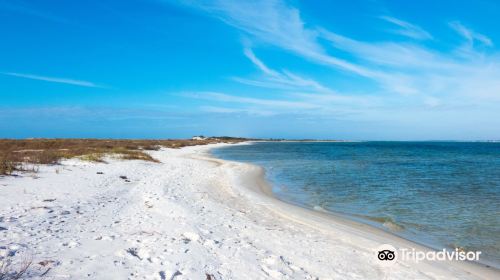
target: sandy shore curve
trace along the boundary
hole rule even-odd
[[[211,156],[209,150],[226,144],[215,144],[149,152],[161,163],[106,158],[106,163],[87,162],[74,159],[63,161],[60,165],[40,166],[39,173],[0,177],[0,258],[12,260],[11,269],[16,269],[27,259],[32,260],[26,278],[61,279],[329,279],[495,279],[499,277],[498,271],[475,264],[460,262],[425,262],[415,263],[400,261],[389,267],[381,266],[376,257],[376,247],[385,242],[397,247],[410,246],[425,250],[426,248],[372,227],[328,214],[291,205],[273,197],[261,167],[218,159]]]
[[[309,226],[326,233],[326,234],[340,236],[339,231],[361,239],[356,242],[364,245],[368,250],[372,249],[374,255],[377,247],[383,244],[389,244],[397,248],[412,248],[416,250],[426,252],[434,250],[426,246],[395,235],[375,227],[355,221],[349,219],[338,214],[313,210],[289,203],[279,199],[273,194],[271,185],[265,180],[265,170],[263,167],[251,164],[224,160],[214,157],[210,152],[210,148],[207,147],[204,157],[197,157],[200,159],[215,161],[227,168],[232,177],[233,186],[259,203],[265,203],[270,210],[291,221]],[[438,275],[445,275],[448,273],[465,273],[460,278],[466,275],[471,275],[486,279],[492,279],[500,276],[500,271],[496,268],[480,263],[461,261],[422,261],[418,263],[413,262],[404,264],[404,265],[416,267],[419,270],[427,271],[431,274]],[[381,269],[388,269],[384,267]]]

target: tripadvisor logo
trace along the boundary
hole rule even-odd
[[[382,261],[391,261],[395,259],[395,251],[390,251],[392,250],[384,249],[386,250],[379,251],[377,255],[378,259]]]
[[[380,246],[375,250],[376,260],[381,266],[390,266],[396,262],[398,256],[396,248],[391,245],[387,244],[384,244]]]
[[[444,249],[437,251],[433,250],[423,251],[416,250],[415,248],[401,248],[397,249],[393,246],[388,244],[383,244],[375,249],[376,262],[382,266],[389,266],[395,263],[397,259],[405,261],[412,261],[418,263],[421,261],[478,261],[482,251],[465,251],[457,249],[451,251]]]

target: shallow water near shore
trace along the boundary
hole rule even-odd
[[[267,178],[273,186],[273,193],[282,200],[319,211],[325,211],[343,214],[354,219],[435,248],[460,248],[482,252],[481,261],[498,266],[500,262],[500,143],[470,142],[257,142],[250,145],[228,146],[212,150],[213,155],[222,159],[253,163],[265,167]]]

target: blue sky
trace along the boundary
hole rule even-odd
[[[37,1],[0,0],[0,137],[17,137],[181,138],[199,134],[262,137],[392,140],[473,140],[500,139],[500,2],[496,1],[365,1],[169,1],[165,0]]]

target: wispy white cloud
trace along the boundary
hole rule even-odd
[[[84,87],[101,88],[105,88],[104,86],[95,84],[95,83],[87,81],[71,79],[55,77],[42,76],[40,75],[27,74],[11,72],[5,72],[1,74],[5,75],[28,79],[44,81],[48,82],[66,84]]]
[[[320,46],[314,42],[316,36],[315,32],[304,27],[304,23],[301,18],[298,10],[285,4],[284,2],[278,0],[238,1],[217,0],[215,1],[189,1],[186,3],[202,9],[214,16],[235,27],[265,42],[299,51],[309,50],[313,52],[321,52]],[[255,21],[255,19],[264,19],[266,20]]]
[[[211,15],[244,32],[254,40],[264,43],[276,46],[304,57],[314,62],[334,67],[366,77],[372,77],[378,75],[373,70],[366,69],[359,65],[337,57],[329,55],[318,42],[318,33],[316,29],[307,27],[300,15],[300,11],[279,0],[235,1],[222,0],[208,1],[194,1],[183,1],[188,5],[201,9]]]
[[[420,27],[416,25],[410,23],[393,17],[387,16],[380,16],[381,19],[386,21],[399,27],[399,29],[392,30],[392,32],[408,37],[415,39],[422,40],[431,39],[433,38],[431,34]]]
[[[349,38],[329,31],[325,29],[319,29],[322,38],[327,40],[334,47],[353,54],[361,60],[375,63],[379,65],[400,68],[416,67],[431,68],[437,67],[441,68],[450,61],[443,61],[443,57],[435,52],[410,43],[392,42],[365,42]]]
[[[393,31],[410,39],[403,40],[399,39],[384,41],[365,41],[338,34],[309,22],[303,20],[299,10],[284,2],[276,0],[239,2],[226,0],[218,0],[209,3],[189,0],[189,5],[194,6],[240,30],[252,44],[247,44],[243,54],[260,70],[260,76],[248,78],[234,78],[239,82],[258,87],[264,87],[281,89],[284,93],[282,98],[312,105],[311,114],[327,114],[341,112],[357,117],[374,118],[369,112],[378,112],[379,117],[384,116],[390,118],[397,115],[390,113],[397,111],[399,115],[403,114],[399,108],[403,108],[408,112],[425,112],[429,110],[454,111],[453,115],[459,115],[468,108],[473,111],[483,107],[491,112],[491,105],[500,103],[500,54],[491,49],[486,53],[474,45],[493,46],[493,42],[487,36],[468,29],[458,22],[449,25],[466,39],[470,46],[466,55],[436,46],[441,42],[438,38],[428,45],[421,44],[421,40],[433,39],[433,35],[417,25],[393,17],[383,16],[382,19],[398,28]],[[270,45],[292,53],[310,62],[332,68],[332,75],[336,75],[338,71],[349,73],[354,81],[375,83],[369,90],[351,95],[335,88],[331,85],[327,86],[314,76],[305,78],[281,67],[270,67],[252,51]],[[254,101],[252,105],[267,106]],[[246,100],[236,97],[243,105]],[[219,98],[228,102],[230,97]],[[342,52],[342,57],[335,55]],[[356,90],[356,82],[352,88]]]
[[[244,51],[245,56],[249,58],[253,64],[257,66],[261,71],[269,75],[274,76],[279,76],[279,73],[269,68],[259,59],[258,59],[250,48],[245,48]]]
[[[404,82],[399,82],[396,78],[405,76],[401,74],[389,73],[378,68],[346,60],[329,54],[319,42],[322,37],[321,27],[308,27],[301,18],[299,10],[279,0],[242,2],[223,0],[207,3],[203,1],[189,1],[188,4],[198,8],[245,32],[254,41],[273,45],[292,52],[318,64],[328,66],[372,80],[380,84],[385,88],[390,88],[394,91],[406,94],[416,92]],[[269,86],[268,82],[237,78],[241,82],[258,86]],[[391,85],[394,81],[398,81],[395,87]],[[260,69],[269,73],[269,69]]]
[[[467,40],[469,47],[473,47],[475,41],[477,41],[487,46],[493,46],[493,44],[492,40],[488,37],[482,34],[476,32],[471,29],[466,27],[463,25],[458,21],[453,21],[449,23],[449,26],[454,30],[460,35]]]
[[[286,70],[279,71],[272,69],[259,59],[250,48],[246,47],[243,52],[255,66],[265,74],[257,79],[248,79],[236,77],[235,80],[241,83],[261,87],[294,90],[303,90],[316,92],[333,93],[335,92],[316,81],[309,78],[305,78]]]
[[[482,99],[499,100],[500,82],[494,76],[500,76],[500,54],[488,54],[477,51],[472,48],[467,48],[467,56],[462,56],[463,52],[456,54],[452,52],[445,53],[420,45],[411,43],[385,42],[363,42],[339,35],[322,29],[321,33],[323,38],[331,42],[333,47],[348,52],[362,62],[365,68],[375,68],[384,73],[375,77],[385,91],[407,94],[417,94],[423,96],[424,103],[431,104],[425,101],[438,97],[447,97],[445,102],[456,102],[461,99],[468,99],[475,95],[473,102],[478,102]],[[463,100],[465,104],[471,102]],[[456,98],[448,98],[452,95]],[[474,37],[478,35],[470,35]]]
[[[213,106],[201,106],[200,109],[204,112],[210,113],[225,114],[241,114],[259,116],[272,116],[277,114],[277,111],[268,109],[267,110],[260,108],[256,107],[234,108],[234,106],[229,107]]]
[[[288,109],[310,109],[317,108],[317,105],[312,104],[307,102],[294,101],[290,101],[275,99],[270,99],[247,97],[231,95],[225,93],[213,92],[195,92],[193,93],[184,93],[183,96],[191,98],[203,99],[217,102],[234,103],[257,105],[267,107],[271,107],[277,109],[287,108]]]
[[[307,115],[312,116],[352,116],[363,116],[370,112],[377,107],[384,106],[379,97],[373,96],[350,96],[332,95],[320,93],[290,93],[286,96],[287,100],[239,96],[218,92],[183,92],[180,96],[193,99],[205,100],[209,103],[200,107],[205,112],[232,114],[240,113],[250,115],[268,116],[288,114],[295,115],[299,114],[303,116]]]

